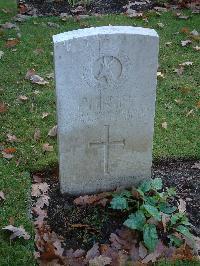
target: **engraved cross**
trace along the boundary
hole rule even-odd
[[[104,148],[104,172],[108,174],[109,174],[109,170],[110,150],[110,146],[113,145],[125,145],[125,139],[117,141],[110,141],[110,126],[108,125],[106,125],[104,126],[105,130],[105,141],[97,142],[92,142],[88,144],[91,146],[103,146]]]

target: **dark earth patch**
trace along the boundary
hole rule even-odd
[[[47,225],[50,225],[51,230],[55,231],[59,235],[63,236],[66,248],[81,249],[79,248],[87,249],[91,248],[95,242],[102,243],[108,243],[110,234],[121,227],[127,214],[114,211],[108,207],[104,208],[100,206],[95,206],[91,205],[85,206],[77,206],[73,204],[74,197],[67,195],[62,195],[60,192],[58,177],[58,171],[56,167],[55,169],[43,172],[35,173],[34,174],[38,175],[48,183],[50,187],[49,192],[50,201],[49,201]],[[177,195],[173,204],[177,205],[179,197],[187,202],[187,212],[189,220],[194,226],[192,231],[195,235],[200,236],[200,230],[199,226],[200,222],[200,169],[193,167],[197,161],[193,159],[189,160],[165,160],[167,159],[154,162],[153,167],[152,176],[162,178],[165,187],[176,187]]]

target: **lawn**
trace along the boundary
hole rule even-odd
[[[0,98],[7,106],[7,111],[1,113],[1,124],[0,145],[2,149],[14,147],[16,151],[12,159],[0,158],[0,191],[4,192],[6,199],[0,206],[0,228],[14,222],[15,226],[23,225],[32,236],[31,240],[26,241],[22,240],[10,241],[6,233],[0,231],[0,265],[34,265],[33,253],[34,247],[34,235],[30,212],[30,189],[31,185],[30,172],[40,169],[47,168],[57,164],[57,144],[55,139],[47,136],[49,129],[56,124],[55,86],[53,80],[49,80],[49,84],[42,86],[30,83],[25,77],[27,70],[34,68],[38,74],[47,79],[46,75],[53,72],[53,56],[52,35],[62,32],[90,26],[115,25],[122,25],[143,26],[156,29],[160,37],[160,48],[159,69],[165,77],[158,79],[154,143],[153,155],[155,159],[166,157],[187,158],[200,158],[199,118],[200,98],[199,88],[200,80],[199,69],[200,63],[199,52],[192,48],[198,44],[198,40],[194,40],[190,46],[182,47],[180,41],[189,39],[187,31],[199,30],[200,16],[184,10],[184,15],[192,15],[188,20],[179,19],[171,12],[166,12],[158,16],[155,12],[147,14],[148,18],[148,23],[140,19],[133,19],[120,15],[110,15],[99,17],[93,17],[78,21],[71,19],[65,22],[57,17],[30,18],[26,22],[18,23],[21,35],[20,43],[11,49],[5,47],[6,39],[11,38],[16,38],[17,30],[11,29],[0,31],[0,49],[4,54],[0,61]],[[10,21],[17,11],[11,1],[0,0],[0,24]],[[181,77],[174,72],[179,64],[187,61],[193,62],[192,66],[185,67]],[[54,147],[54,152],[44,152],[41,146],[46,142]],[[40,129],[41,133],[40,139],[36,141],[33,136],[36,129]],[[16,135],[17,141],[12,143],[8,141],[7,134]],[[59,28],[49,27],[46,22],[59,23]],[[19,100],[20,95],[26,96],[28,100]],[[44,112],[49,113],[48,117],[42,118]],[[9,8],[10,12],[6,13],[2,8]],[[167,122],[167,128],[162,127],[163,122]],[[163,23],[163,28],[159,27],[157,23]],[[39,55],[36,51],[42,51]],[[165,44],[172,41],[170,45]]]

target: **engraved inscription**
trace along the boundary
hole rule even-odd
[[[101,57],[95,61],[93,68],[93,74],[95,78],[95,79],[104,84],[108,84],[113,82],[120,78],[120,77],[122,73],[122,65],[120,61],[120,60],[115,57],[111,56],[103,56]]]
[[[110,146],[113,145],[123,145],[124,148],[125,144],[125,139],[121,140],[110,141],[110,127],[109,125],[105,125],[105,141],[99,142],[91,142],[90,141],[89,146],[103,146],[104,148],[104,173],[109,174],[109,164],[110,156],[109,154],[110,150]]]

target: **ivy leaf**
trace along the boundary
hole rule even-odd
[[[170,244],[173,245],[173,243],[176,247],[180,247],[182,245],[183,241],[183,240],[179,238],[172,234],[173,235],[168,235],[168,237],[170,240]]]
[[[156,227],[154,224],[145,224],[143,233],[143,237],[145,245],[150,251],[154,251],[158,242],[158,237]]]
[[[166,203],[163,203],[159,204],[159,207],[160,211],[161,211],[166,214],[171,214],[175,211],[176,211],[177,208],[174,206],[169,205],[171,204]]]
[[[152,180],[152,188],[156,190],[161,190],[163,186],[162,179],[160,178],[156,178]]]
[[[123,197],[118,195],[118,196],[113,197],[113,199],[111,201],[111,207],[112,209],[123,210],[128,209],[128,203],[127,199]]]
[[[128,218],[124,223],[124,225],[132,229],[136,229],[142,231],[145,223],[146,221],[146,219],[143,212],[141,211],[137,211],[136,213],[132,214],[130,214]]]
[[[142,205],[147,212],[156,219],[156,220],[161,221],[161,214],[156,207],[153,206],[148,204],[143,204],[145,205]]]
[[[151,180],[146,180],[143,182],[142,183],[139,187],[138,189],[144,193],[149,191],[150,189],[151,191],[151,184],[152,180],[150,179]]]
[[[190,232],[188,228],[182,225],[179,225],[176,229],[176,230],[185,236],[190,239],[193,239],[193,236]]]

